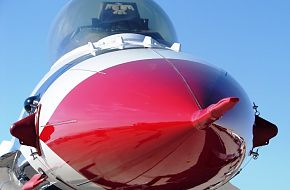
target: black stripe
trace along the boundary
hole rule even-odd
[[[92,55],[88,54],[83,56],[82,56],[67,64],[66,64],[59,69],[50,76],[41,86],[34,95],[38,95],[41,99],[41,97],[44,93],[51,85],[54,82],[64,73],[68,70],[70,69],[76,65],[88,59],[93,57]]]

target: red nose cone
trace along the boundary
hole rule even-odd
[[[165,60],[143,60],[120,65],[95,74],[80,84],[68,94],[58,107],[49,121],[49,126],[44,129],[41,135],[41,139],[66,162],[89,180],[110,189],[122,187],[133,189],[139,186],[144,187],[155,187],[159,189],[169,189],[175,186],[184,188],[196,186],[207,182],[219,173],[221,169],[231,163],[231,169],[240,164],[242,152],[242,143],[225,130],[216,126],[203,130],[199,130],[192,125],[192,114],[201,109],[193,92],[189,87],[186,81],[176,68]],[[228,139],[226,143],[220,140],[220,134]],[[230,151],[224,147],[229,142],[232,147]],[[61,122],[65,123],[61,125],[53,125]],[[67,123],[64,121],[76,121]],[[223,171],[222,179],[225,179]]]

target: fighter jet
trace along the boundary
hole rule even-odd
[[[1,145],[8,150],[2,149],[0,161],[0,188],[4,190],[13,189],[29,190],[33,189],[114,190],[206,190],[223,188],[234,189],[228,183],[240,170],[245,158],[257,156],[255,148],[268,144],[270,139],[278,133],[277,127],[254,112],[256,108],[238,82],[226,71],[199,61],[191,56],[181,51],[181,45],[177,41],[176,33],[172,24],[165,12],[153,0],[71,0],[61,11],[57,17],[52,30],[51,45],[54,64],[25,101],[21,118],[11,126],[10,131],[14,138],[10,143],[6,141]]]

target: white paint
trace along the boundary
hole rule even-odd
[[[190,54],[189,54],[182,52],[173,51],[169,51],[166,49],[154,49],[154,51],[164,58],[169,59],[177,59],[191,61],[212,66],[212,65],[203,60],[198,59]]]
[[[122,50],[114,52],[103,54],[90,59],[83,62],[79,64],[72,68],[72,70],[86,70],[94,72],[101,72],[106,69],[119,65],[126,63],[140,60],[157,59],[161,59],[162,57],[150,49],[124,49],[126,50]]]
[[[97,50],[91,42],[87,42],[89,43],[87,45],[90,51],[90,54],[94,56],[96,56],[96,52]]]
[[[40,130],[39,128],[40,135],[43,129],[43,126],[45,126],[57,107],[60,103],[71,90],[81,82],[93,74],[92,72],[84,71],[72,71],[70,70],[66,72],[55,81],[47,90],[43,95],[41,99],[40,104],[42,105],[41,110],[39,122]]]
[[[181,50],[181,44],[179,43],[174,43],[171,47],[170,49],[176,52],[180,52]]]
[[[5,140],[1,142],[0,147],[0,156],[1,156],[9,152],[13,145],[12,139],[11,141],[7,141]]]
[[[154,43],[154,42],[152,38],[153,37],[147,36],[146,36],[143,41],[143,42],[144,47],[148,47],[146,48],[151,47],[152,47]]]

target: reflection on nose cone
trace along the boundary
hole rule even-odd
[[[254,115],[252,107],[252,104],[244,90],[242,88],[228,73],[215,68],[209,65],[203,64],[197,62],[193,62],[181,60],[170,60],[170,62],[178,71],[182,76],[195,97],[199,105],[202,109],[206,109],[211,105],[216,103],[225,98],[231,97],[235,97],[239,98],[239,103],[234,106],[231,110],[225,113],[223,117],[216,121],[215,123],[234,132],[244,139],[247,145],[247,152],[249,152],[252,147],[252,128],[254,121]]]
[[[192,124],[200,129],[203,129],[210,126],[210,125],[224,115],[224,113],[228,111],[234,107],[239,100],[240,99],[233,97],[229,97],[231,98],[225,98],[221,100],[217,103],[212,105],[205,109],[198,111],[193,114],[192,120]]]
[[[133,189],[139,188],[148,189],[185,189],[196,187],[203,189],[209,186],[218,186],[228,181],[238,169],[245,155],[245,141],[231,130],[213,123],[237,103],[238,98],[227,98],[201,111],[187,83],[166,59],[136,61],[116,66],[95,74],[81,83],[67,95],[57,108],[44,129],[40,137],[50,148],[77,171],[88,179],[88,182],[93,182],[108,189]],[[202,131],[194,125],[196,121],[198,125],[211,124],[211,127],[203,127]],[[70,124],[63,121],[76,121]],[[83,181],[79,186],[86,185]]]

